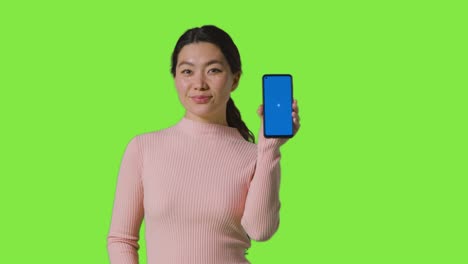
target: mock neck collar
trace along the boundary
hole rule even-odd
[[[183,118],[176,124],[176,128],[177,128],[183,132],[192,136],[201,137],[209,137],[228,138],[239,139],[244,140],[244,139],[238,130],[235,128],[223,125],[211,123],[206,123],[189,119],[185,117],[181,117]]]

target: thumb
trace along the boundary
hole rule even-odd
[[[263,118],[263,104],[261,104],[258,109],[257,112],[257,113],[260,118]]]

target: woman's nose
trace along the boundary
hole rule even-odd
[[[206,82],[205,77],[203,73],[200,73],[195,76],[194,88],[197,90],[204,90],[208,89],[207,83]]]

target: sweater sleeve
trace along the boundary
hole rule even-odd
[[[110,228],[107,238],[107,248],[111,264],[138,264],[139,233],[144,214],[143,205],[143,191],[141,175],[142,169],[142,157],[138,142],[138,137],[134,137],[128,144],[122,159],[119,171]]]
[[[254,240],[259,241],[265,241],[271,238],[277,230],[279,226],[279,219],[280,201],[279,197],[280,177],[280,149],[281,142],[276,139],[267,139],[260,136],[257,148],[257,161],[254,175],[251,181],[245,204],[244,214],[241,220],[241,224],[249,237]]]

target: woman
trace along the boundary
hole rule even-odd
[[[251,239],[264,242],[275,233],[279,225],[280,146],[285,143],[286,139],[264,138],[261,132],[258,145],[254,144],[254,135],[246,126],[229,94],[238,87],[242,71],[240,57],[237,48],[227,33],[214,26],[204,26],[186,31],[179,39],[173,52],[171,70],[180,100],[186,111],[184,117],[175,125],[166,129],[135,136],[129,143],[123,157],[119,173],[110,230],[108,236],[108,251],[112,264],[138,264],[139,231],[144,216],[147,257],[148,264],[188,264],[209,264],[250,263],[245,257],[245,252],[251,245]],[[298,103],[294,101],[292,114],[296,133],[299,127]],[[263,119],[263,110],[261,105],[257,114]]]

